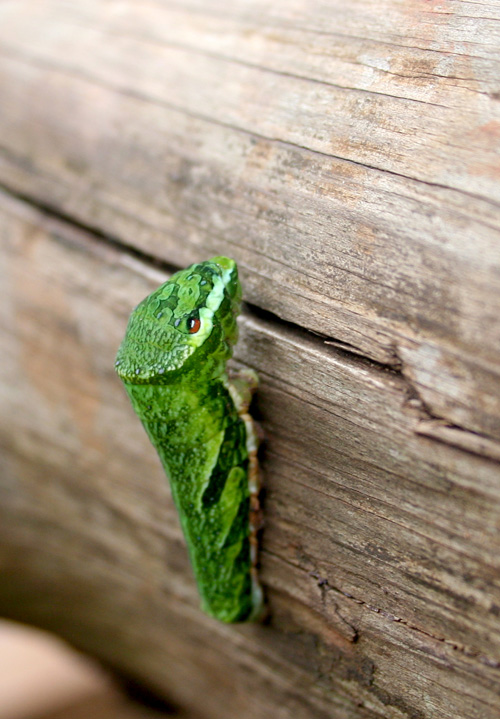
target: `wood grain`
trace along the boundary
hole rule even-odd
[[[402,375],[326,344],[323,339],[245,311],[235,360],[257,368],[262,379],[257,408],[267,437],[264,464],[266,495],[261,565],[271,616],[264,626],[233,627],[221,625],[201,614],[178,522],[161,468],[113,372],[113,359],[131,307],[166,275],[115,246],[5,195],[0,195],[2,285],[7,290],[0,317],[5,349],[0,367],[2,472],[0,486],[0,613],[57,631],[72,643],[192,713],[214,718],[303,717],[493,719],[500,709],[499,464],[416,433],[424,411]]]
[[[242,269],[247,301],[288,321],[325,335],[348,349],[401,370],[427,408],[429,427],[446,427],[440,438],[470,447],[492,443],[492,454],[498,457],[500,432],[499,138],[500,10],[497,2],[362,0],[350,3],[297,0],[283,2],[192,0],[188,3],[148,1],[66,3],[61,0],[18,0],[0,3],[0,181],[7,188],[176,267],[221,252],[234,256]]]
[[[500,709],[500,192],[500,24],[499,3],[455,0],[331,0],[233,0],[106,0],[4,0],[0,5],[0,324],[2,343],[0,381],[0,613],[51,629],[122,675],[150,688],[179,710],[204,719],[310,719],[496,719]],[[260,568],[271,612],[265,626],[223,627],[201,614],[176,514],[163,473],[112,369],[130,309],[175,268],[223,252],[239,261],[247,304],[235,361],[257,368],[262,380],[256,408],[265,431],[265,517]]]

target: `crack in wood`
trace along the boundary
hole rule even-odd
[[[402,378],[408,388],[408,405],[413,411],[417,410],[420,415],[414,427],[415,433],[459,448],[465,451],[485,457],[494,461],[500,461],[500,444],[488,437],[464,428],[449,421],[444,417],[434,413],[421,397],[416,385],[405,370],[405,362],[398,351],[397,344],[393,344],[392,354],[395,362],[387,363],[379,362],[367,356],[362,349],[336,338],[324,336],[319,333],[281,318],[274,313],[250,303],[245,303],[251,313],[281,326],[290,328],[313,338],[319,337],[324,345],[332,346],[338,351],[344,352],[352,358],[356,357],[384,371],[389,371]],[[182,268],[164,260],[103,231],[89,223],[85,223],[51,204],[40,200],[30,194],[17,191],[4,183],[0,183],[0,190],[14,198],[27,203],[49,218],[66,223],[89,234],[93,241],[98,241],[127,254],[144,265],[171,274]]]
[[[207,57],[243,67],[254,69],[264,73],[268,73],[282,77],[286,77],[337,89],[385,97],[403,101],[445,108],[449,106],[415,98],[376,91],[353,86],[337,84],[321,79],[262,65],[201,48],[196,46],[171,41],[161,40],[152,36],[144,36],[115,31],[108,28],[100,30],[111,35],[155,44],[161,47],[168,47]],[[86,27],[96,28],[90,22]],[[358,64],[363,67],[372,67],[367,65]]]
[[[316,569],[308,570],[293,564],[290,560],[267,549],[267,553],[292,566],[300,569],[316,580],[317,585],[323,595],[327,590],[340,595],[371,612],[379,615],[391,622],[395,622],[414,632],[438,642],[445,644],[452,649],[463,654],[468,657],[477,659],[481,663],[494,669],[500,669],[500,661],[483,654],[477,649],[455,641],[442,635],[427,631],[405,619],[373,605],[334,585]],[[350,641],[355,642],[359,640],[362,632],[339,612],[337,612],[338,616],[353,632],[353,637]],[[311,557],[303,555],[308,563],[312,562]]]
[[[494,207],[500,206],[500,202],[484,195],[471,192],[464,189],[395,171],[385,167],[328,152],[290,140],[271,136],[248,129],[241,125],[223,121],[200,112],[196,112],[180,105],[155,98],[138,91],[108,83],[93,75],[74,68],[67,68],[50,61],[20,53],[4,43],[0,43],[0,52],[17,60],[38,68],[45,67],[53,71],[69,76],[76,77],[84,81],[133,99],[163,107],[188,117],[231,130],[259,140],[263,140],[283,147],[294,148],[307,152],[319,157],[323,157],[348,163],[358,167],[384,173],[390,176],[418,182],[424,185],[457,192],[462,195],[483,201],[490,204]]]

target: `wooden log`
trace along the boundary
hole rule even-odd
[[[6,347],[0,369],[3,414],[0,418],[3,469],[0,490],[0,612],[56,631],[76,646],[184,708],[205,717],[383,717],[495,717],[500,707],[499,584],[498,579],[500,492],[498,463],[417,434],[423,411],[403,376],[328,345],[320,338],[245,311],[235,360],[257,368],[262,379],[258,405],[267,439],[265,462],[265,525],[261,563],[270,609],[270,621],[264,626],[227,627],[201,614],[177,519],[163,473],[113,371],[113,359],[131,307],[165,277],[164,273],[106,242],[3,194],[0,199],[3,287],[9,287],[0,321]]]
[[[497,94],[500,65],[498,46],[500,12],[497,3],[422,0],[343,3],[299,0],[273,3],[194,0],[187,6],[174,2],[85,2],[22,0],[0,5],[0,90],[0,180],[6,187],[177,267],[221,251],[237,259],[242,269],[249,301],[283,318],[330,337],[355,352],[401,369],[436,420],[498,441],[500,437],[500,333],[498,171],[500,113]],[[468,447],[475,439],[459,431],[445,435]]]
[[[301,717],[485,719],[499,714],[500,328],[498,149],[499,7],[493,2],[322,2],[318,0],[177,2],[20,0],[0,3],[0,206],[3,360],[0,364],[0,463],[0,613],[56,631],[75,645],[197,717]],[[266,495],[261,570],[271,618],[264,626],[224,627],[201,615],[176,515],[161,468],[113,373],[113,360],[131,308],[173,269],[221,252],[238,260],[247,300],[235,362],[255,367],[263,380],[257,403],[267,438],[264,465]]]

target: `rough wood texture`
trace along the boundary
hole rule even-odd
[[[500,439],[499,148],[500,9],[498,3],[414,0],[331,2],[301,0],[277,2],[202,0],[185,3],[88,0],[84,3],[17,0],[0,4],[0,35],[2,107],[0,114],[0,179],[6,186],[48,204],[127,243],[179,266],[220,251],[237,258],[244,271],[248,299],[284,318],[339,340],[362,354],[385,363],[401,365],[433,415],[470,430]]]
[[[415,434],[422,411],[402,377],[325,345],[323,341],[245,314],[237,357],[260,371],[263,382],[258,399],[267,436],[265,526],[261,569],[271,608],[270,626],[237,628],[222,626],[201,615],[178,524],[160,467],[113,371],[113,359],[131,307],[165,276],[126,254],[7,198],[2,198],[1,223],[5,237],[2,262],[9,301],[2,303],[2,329],[6,349],[1,366],[3,412],[0,430],[3,462],[0,533],[1,559],[0,611],[51,628],[112,666],[149,684],[165,696],[208,717],[412,717],[494,717],[500,708],[499,537],[500,489],[498,464]]]
[[[499,21],[499,3],[406,1],[356,2],[284,1],[96,2],[0,2],[0,180],[7,192],[0,196],[2,298],[0,320],[5,348],[0,366],[2,470],[0,513],[0,612],[50,628],[194,715],[210,718],[486,719],[500,712],[500,404]],[[265,433],[266,525],[263,538],[262,575],[271,608],[269,625],[237,628],[218,625],[202,615],[164,476],[113,372],[113,359],[131,307],[166,276],[154,263],[157,259],[177,267],[220,252],[234,256],[241,268],[248,303],[236,360],[258,369],[263,381],[258,400]]]

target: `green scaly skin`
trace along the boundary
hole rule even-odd
[[[262,609],[262,594],[255,572],[255,529],[249,519],[256,503],[257,487],[255,456],[257,441],[251,420],[246,412],[252,389],[256,386],[256,375],[241,373],[233,384],[226,375],[226,365],[238,336],[236,319],[240,308],[241,292],[236,263],[225,257],[216,257],[178,272],[138,305],[131,315],[125,337],[117,354],[116,368],[134,407],[159,455],[170,482],[173,497],[179,512],[204,611],[225,623],[257,619]]]

